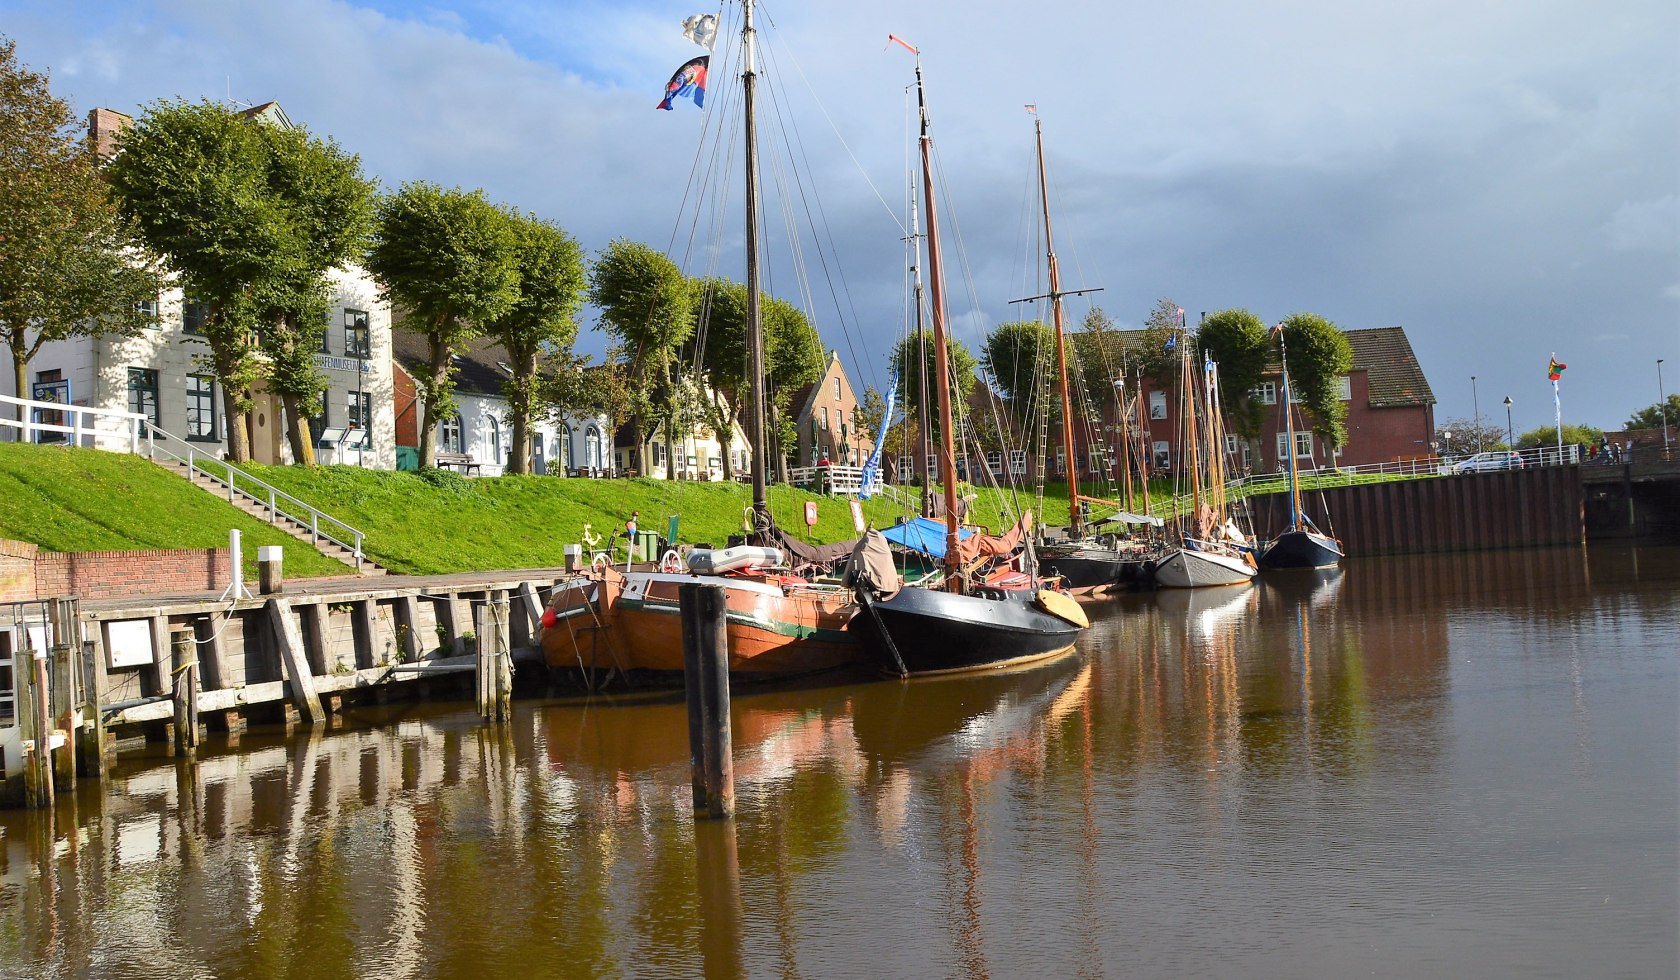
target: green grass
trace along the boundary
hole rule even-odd
[[[353,570],[138,456],[87,449],[0,443],[0,536],[28,542],[58,552],[226,547],[230,528],[241,529],[247,575],[255,578],[257,545],[282,545],[287,577],[310,577],[351,574]]]

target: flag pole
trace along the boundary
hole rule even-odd
[[[1553,378],[1556,433],[1556,440],[1560,463],[1562,462],[1563,454],[1562,426],[1561,417],[1561,403],[1559,381]],[[1555,350],[1551,356],[1551,363],[1556,363]]]

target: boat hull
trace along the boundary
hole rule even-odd
[[[1041,551],[1038,557],[1038,568],[1044,577],[1060,577],[1067,588],[1076,594],[1087,594],[1106,590],[1118,586],[1128,563],[1120,553],[1111,550],[1082,548],[1063,551]]]
[[[1326,536],[1302,529],[1293,529],[1280,534],[1264,549],[1259,558],[1260,567],[1268,569],[1280,569],[1293,568],[1306,569],[1334,567],[1344,558],[1339,542]]]
[[[850,630],[884,672],[898,674],[895,649],[908,674],[918,675],[997,668],[1062,654],[1072,649],[1081,627],[1036,608],[1031,592],[1003,593],[993,598],[906,587],[887,599],[873,601],[853,618]]]
[[[745,677],[790,677],[860,664],[868,657],[846,628],[857,607],[851,591],[811,586],[776,586],[758,580],[662,573],[632,573],[626,577],[610,570],[604,577],[579,580],[557,588],[549,604],[553,623],[543,628],[541,643],[546,664],[552,669],[634,672],[679,676],[684,669],[678,589],[685,584],[718,584],[725,587],[730,674]]]
[[[1171,588],[1190,588],[1244,584],[1253,581],[1257,568],[1244,557],[1217,552],[1180,549],[1165,556],[1155,568],[1155,582],[1158,587]]]

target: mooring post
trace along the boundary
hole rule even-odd
[[[106,771],[104,720],[101,707],[105,698],[105,674],[98,642],[88,639],[81,644],[82,672],[82,725],[78,732],[77,751],[79,775],[88,778],[103,778]]]
[[[193,633],[182,631],[174,634],[172,644],[172,666],[175,737],[175,756],[192,759],[199,744],[198,733],[197,661]]]
[[[51,648],[50,661],[51,683],[50,690],[50,710],[54,737],[62,735],[63,744],[53,751],[52,758],[53,779],[58,792],[72,792],[75,786],[76,770],[75,740],[77,725],[75,670],[75,661],[68,645],[56,644]]]
[[[734,812],[734,796],[728,664],[727,593],[723,586],[700,586],[696,599],[696,630],[701,688],[707,807],[707,816],[714,819],[732,817]]]
[[[703,705],[701,697],[698,610],[699,605],[698,590],[703,587],[698,584],[679,585],[679,610],[684,669],[684,682],[691,763],[692,808],[697,812],[707,810],[707,782],[705,772]]]
[[[283,548],[279,546],[259,546],[257,550],[258,554],[259,584],[259,594],[266,595],[277,594],[283,592]]]
[[[27,710],[32,717],[32,727],[34,735],[34,750],[30,758],[30,775],[34,789],[32,806],[51,807],[55,797],[51,758],[53,735],[49,702],[48,653],[44,650],[33,650],[30,663],[23,667],[31,673],[31,698],[27,706],[19,705],[20,709]]]
[[[511,655],[508,642],[508,604],[505,598],[492,596],[490,600],[478,605],[475,612],[475,635],[477,695],[480,714],[488,723],[511,721]]]

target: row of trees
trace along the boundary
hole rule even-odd
[[[0,39],[0,336],[11,350],[18,392],[26,391],[27,367],[44,344],[78,335],[134,334],[153,323],[159,290],[171,281],[205,309],[206,364],[222,385],[231,459],[250,459],[248,416],[259,383],[282,399],[293,459],[314,464],[308,425],[328,382],[316,359],[327,318],[332,271],[360,263],[380,285],[397,313],[396,326],[427,338],[429,364],[415,379],[426,404],[420,435],[422,465],[435,465],[437,422],[456,413],[454,355],[486,335],[507,349],[513,374],[504,385],[512,430],[510,472],[529,472],[530,425],[546,413],[595,412],[633,419],[639,442],[655,420],[678,432],[700,421],[727,437],[733,421],[723,399],[702,397],[696,375],[709,375],[714,390],[738,406],[746,390],[745,287],[720,278],[689,279],[663,254],[637,242],[614,241],[591,267],[576,241],[553,222],[489,201],[484,194],[417,180],[381,197],[355,154],[301,129],[265,125],[217,103],[156,102],[119,138],[117,155],[105,166],[87,143],[67,102],[52,95],[48,77],[17,63],[14,41]],[[793,436],[787,410],[793,391],[821,376],[823,346],[799,309],[767,297],[763,302],[774,435]],[[601,308],[601,325],[615,342],[605,366],[591,367],[572,351],[585,298]]]

